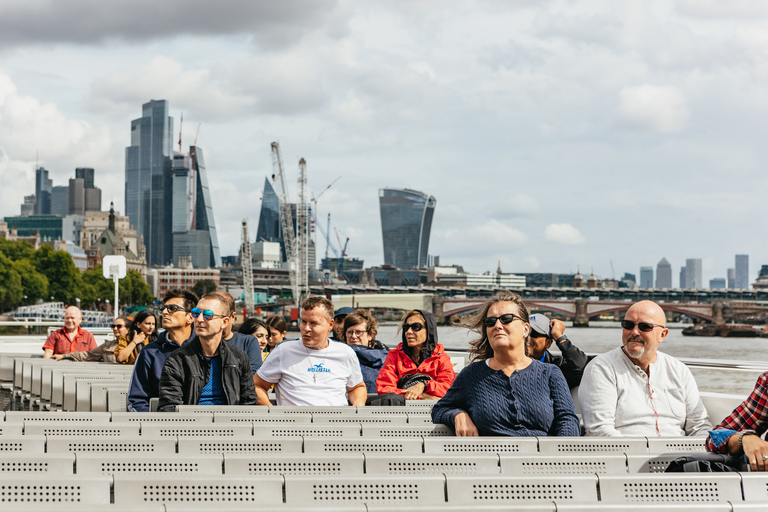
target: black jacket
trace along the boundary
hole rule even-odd
[[[594,357],[589,357],[583,352],[571,343],[570,339],[566,338],[564,340],[556,344],[563,356],[552,355],[549,351],[545,351],[544,358],[544,362],[558,366],[561,370],[570,388],[573,388],[580,385],[584,369],[587,364]]]
[[[200,339],[196,337],[188,343],[168,356],[162,370],[159,389],[158,411],[174,411],[176,405],[197,405],[203,389],[207,383],[210,373],[210,360],[204,356]],[[251,364],[245,352],[223,341],[219,346],[219,354],[221,358],[221,367],[222,383],[228,405],[256,405],[257,401],[251,369]]]

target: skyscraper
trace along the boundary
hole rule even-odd
[[[85,203],[84,178],[75,178],[69,180],[69,214],[84,215],[85,209]]]
[[[384,256],[384,263],[401,269],[410,269],[416,267],[425,267],[427,262],[429,239],[436,201],[434,197],[415,190],[405,189],[381,188],[379,194],[380,210],[382,229]]]
[[[735,287],[741,289],[749,289],[749,256],[747,255],[735,255]]]
[[[687,288],[686,277],[686,266],[682,266],[680,270],[679,279],[679,288],[683,289]]]
[[[39,215],[51,214],[51,203],[52,181],[49,177],[49,171],[40,166],[36,171],[35,190],[35,197],[34,214]]]
[[[685,278],[686,288],[695,289],[704,289],[702,278],[702,260],[697,258],[693,259],[686,259],[685,274]]]
[[[733,268],[728,268],[727,271],[727,288],[732,289],[732,288],[736,288],[735,277],[735,269]]]
[[[147,261],[149,265],[164,265],[170,262],[172,256],[171,201],[166,201],[166,190],[170,196],[173,120],[168,114],[169,108],[166,100],[153,100],[142,105],[142,117],[131,121],[131,145],[125,149],[125,202],[126,212],[139,236],[143,238],[147,248]]]
[[[221,259],[202,149],[191,145],[188,155],[177,154],[173,156],[170,193],[167,201],[171,203],[172,259],[175,265],[180,266],[181,261],[191,261],[194,268],[221,267]]]
[[[653,288],[653,275],[654,271],[652,266],[640,267],[640,279],[639,288]]]
[[[670,263],[665,259],[667,258],[663,258],[657,263],[656,274],[656,288],[672,288],[672,268]]]

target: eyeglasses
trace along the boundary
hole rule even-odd
[[[169,314],[173,314],[180,311],[187,312],[187,310],[182,306],[174,304],[166,304],[162,306],[161,305],[160,311],[163,312],[168,309]]]
[[[113,324],[109,327],[113,329],[118,328],[124,328],[127,326],[124,324]]]
[[[219,317],[226,318],[230,315],[224,315],[216,314],[210,310],[202,310],[199,308],[193,308],[191,311],[193,318],[198,318],[202,313],[204,320],[209,321],[215,317]]]
[[[415,323],[409,324],[405,323],[402,327],[403,329],[403,333],[407,332],[411,328],[414,332],[418,332],[424,328],[425,328],[425,325],[420,323]]]
[[[626,330],[633,330],[636,324],[640,332],[648,332],[652,331],[654,327],[658,327],[665,328],[664,325],[655,324],[647,322],[636,322],[625,320],[621,322],[622,328]]]
[[[496,325],[497,321],[501,320],[501,323],[505,325],[510,323],[516,319],[523,320],[520,316],[513,314],[510,313],[499,316],[501,317],[488,317],[482,320],[485,327],[492,327]]]
[[[346,336],[351,338],[352,337],[356,337],[360,338],[365,334],[368,332],[364,330],[349,330],[347,331],[346,332]],[[416,331],[420,330],[420,328],[418,329],[414,329],[414,331]],[[413,324],[416,325],[421,325],[419,324]]]

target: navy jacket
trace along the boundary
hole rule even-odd
[[[233,332],[233,337],[225,341],[231,345],[240,349],[245,352],[249,359],[253,376],[256,372],[260,367],[263,361],[261,349],[259,345],[258,340],[255,336],[244,334],[237,332]]]
[[[386,349],[369,348],[362,345],[349,345],[355,352],[359,360],[361,371],[368,393],[376,394],[376,379],[389,351]],[[379,343],[377,346],[385,346]]]
[[[159,386],[162,369],[168,355],[178,349],[179,345],[175,342],[167,339],[167,331],[162,331],[156,341],[145,346],[141,351],[135,363],[127,399],[127,407],[130,412],[150,412],[149,404],[150,398],[159,397]],[[189,338],[183,342],[182,346],[190,342],[196,336],[193,329]]]

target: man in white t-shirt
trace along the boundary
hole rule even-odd
[[[328,336],[333,327],[333,304],[327,298],[314,296],[304,300],[300,324],[301,340],[283,341],[272,350],[254,377],[255,387],[259,405],[270,405],[268,390],[274,384],[278,405],[347,405],[347,399],[353,405],[365,405],[367,394],[356,353],[345,344],[330,341]]]

